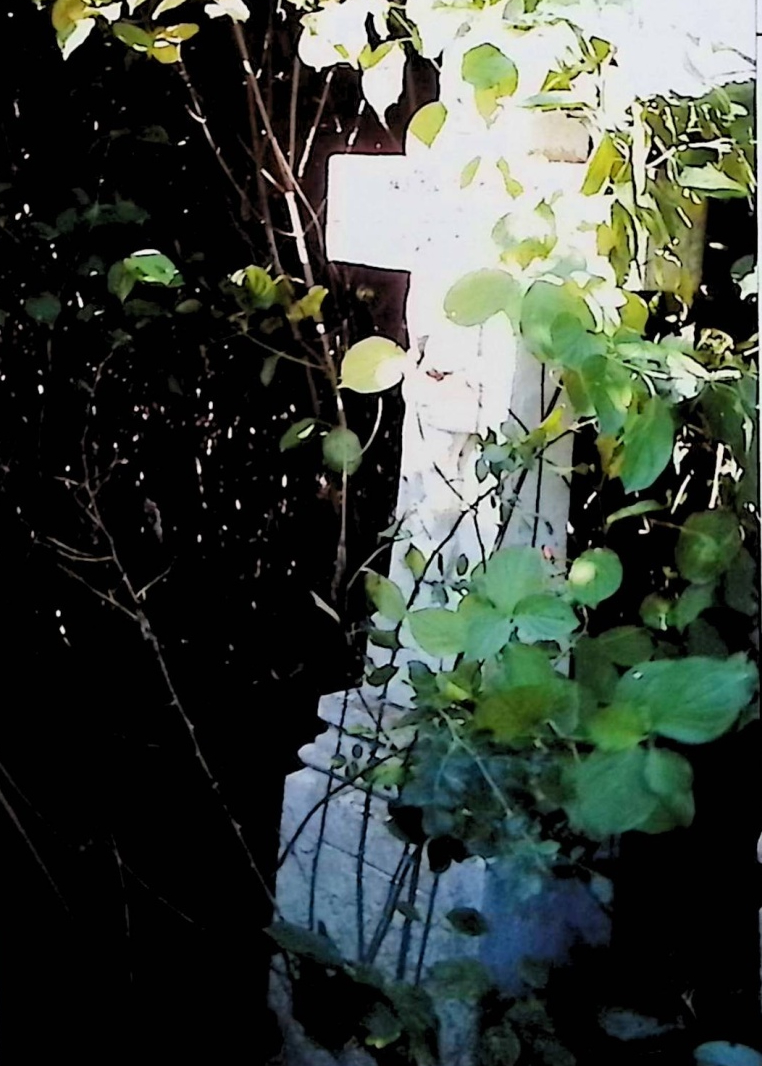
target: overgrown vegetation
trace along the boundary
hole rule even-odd
[[[399,674],[399,651],[418,648],[422,659],[404,668],[413,708],[362,733],[375,752],[368,767],[336,766],[354,786],[388,796],[393,830],[436,870],[472,856],[511,858],[527,898],[558,873],[589,877],[602,841],[627,832],[660,833],[691,824],[694,814],[692,749],[745,726],[755,716],[758,534],[757,338],[697,322],[705,214],[712,201],[754,200],[753,85],[748,81],[701,78],[679,95],[663,90],[612,99],[616,73],[629,69],[628,41],[596,32],[597,4],[527,0],[403,4],[354,0],[299,3],[301,62],[327,71],[312,126],[297,135],[299,60],[292,75],[291,120],[285,144],[262,89],[246,35],[247,7],[241,0],[215,2],[40,0],[69,61],[96,27],[125,46],[124,59],[154,60],[178,69],[203,132],[241,203],[241,219],[257,218],[266,251],[223,277],[195,279],[194,262],[139,246],[145,212],[132,201],[80,202],[35,229],[62,261],[62,283],[25,297],[23,309],[44,335],[66,311],[65,270],[77,270],[78,319],[115,356],[164,320],[189,319],[216,333],[215,320],[258,352],[263,386],[283,372],[305,374],[313,412],[299,410],[279,445],[325,467],[323,483],[339,512],[339,539],[330,589],[315,602],[352,635],[347,605],[347,518],[352,482],[378,429],[377,394],[396,387],[406,373],[406,353],[389,337],[356,335],[338,275],[323,260],[320,207],[305,194],[303,179],[337,62],[360,70],[365,96],[382,121],[401,90],[405,61],[441,66],[440,56],[458,48],[460,83],[441,82],[439,98],[416,110],[407,135],[433,151],[466,84],[473,89],[473,121],[493,136],[527,73],[511,51],[514,43],[557,32],[566,42],[564,55],[526,105],[530,110],[569,114],[582,123],[594,146],[574,208],[524,189],[505,157],[457,159],[461,188],[467,188],[481,168],[493,167],[505,189],[505,212],[496,218],[482,268],[461,277],[443,299],[442,316],[466,331],[507,315],[523,344],[545,368],[556,395],[541,424],[520,429],[509,418],[477,441],[476,477],[502,518],[501,542],[484,558],[459,557],[451,572],[411,542],[406,558],[415,586],[410,597],[381,572],[364,575],[373,614],[366,638],[387,657],[368,659],[367,681],[383,698]],[[411,985],[387,979],[367,961],[343,959],[325,934],[276,922],[270,934],[294,966],[295,1010],[318,1040],[338,1052],[353,1039],[374,1050],[380,1062],[437,1062],[435,1001],[461,998],[485,1005],[479,1062],[567,1064],[576,1060],[555,1034],[542,993],[501,1004],[482,966],[444,963]],[[591,488],[599,520],[570,566],[535,547],[508,546],[521,480],[569,433],[588,451],[572,473]],[[199,48],[217,18],[229,32],[245,85],[257,195],[240,187],[184,65],[185,41]],[[80,231],[125,226],[124,256],[66,258]],[[695,1053],[700,1065],[756,1064],[756,1052],[719,1043]],[[310,1007],[309,995],[321,982],[353,1007],[329,1022]],[[742,260],[731,268],[738,302],[754,299],[753,262]],[[350,393],[373,397],[364,419],[376,425],[364,440],[349,416]],[[152,640],[139,591],[129,602],[99,590],[114,606],[132,613]],[[642,562],[614,549],[623,527],[637,528]],[[452,916],[464,936],[484,933],[478,911]],[[83,506],[107,541],[91,484]],[[405,537],[404,516],[380,545]],[[595,236],[589,257],[580,256],[581,233]],[[29,226],[19,219],[8,229],[26,239]],[[125,576],[112,543],[111,562]]]

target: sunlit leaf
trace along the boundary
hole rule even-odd
[[[408,620],[413,638],[423,651],[436,656],[447,656],[457,654],[463,651],[466,643],[466,621],[462,614],[442,608],[426,608],[410,613]]]
[[[627,493],[639,491],[649,487],[666,468],[671,458],[674,438],[674,421],[671,406],[659,396],[651,396],[639,411],[631,416],[625,429],[623,441],[623,459],[619,475]]]
[[[455,283],[446,294],[444,305],[445,312],[449,320],[461,326],[473,326],[482,324],[499,312],[503,312],[510,316],[516,313],[520,297],[520,290],[517,282],[507,272],[497,269],[483,269],[468,274]]]
[[[371,336],[352,345],[345,353],[341,368],[341,387],[360,393],[369,394],[380,392],[392,387],[402,381],[407,363],[407,353],[390,339],[380,336]]]
[[[316,430],[317,420],[314,418],[304,418],[293,425],[281,436],[279,444],[279,448],[281,452],[286,451],[305,443],[314,438]]]
[[[447,110],[444,104],[439,101],[433,101],[420,108],[413,116],[408,127],[408,132],[428,147],[432,145],[445,122],[447,115]]]

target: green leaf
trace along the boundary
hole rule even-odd
[[[554,595],[546,594],[537,594],[523,598],[516,606],[514,612],[514,620],[520,640],[530,644],[542,641],[551,641],[562,642],[568,639],[571,633],[580,626],[580,622],[568,604]]]
[[[392,387],[402,381],[407,363],[407,356],[404,350],[387,337],[372,336],[355,343],[346,352],[342,361],[340,386],[362,394],[370,394],[377,393]]]
[[[423,576],[426,568],[426,558],[420,550],[413,545],[411,545],[405,554],[404,559],[405,564],[412,574],[417,581]]]
[[[502,157],[498,160],[496,165],[503,179],[505,189],[508,195],[515,198],[521,195],[525,191],[520,182],[513,178],[511,174],[509,165],[505,159]]]
[[[669,623],[682,632],[705,610],[709,608],[714,602],[714,584],[705,584],[703,585],[691,585],[683,591],[671,609],[669,616]]]
[[[468,907],[458,907],[449,911],[445,916],[447,920],[457,932],[473,937],[481,936],[489,932],[489,923],[479,910]]]
[[[539,727],[564,713],[574,688],[559,677],[554,677],[544,683],[524,684],[495,691],[478,698],[473,718],[473,724],[476,729],[490,731],[497,742],[509,744],[517,740],[525,740],[535,735]]]
[[[365,677],[366,683],[372,687],[381,687],[387,684],[398,673],[398,667],[391,664],[387,664],[379,667],[372,667],[367,670]]]
[[[489,991],[493,983],[488,971],[481,963],[473,959],[464,958],[439,961],[429,969],[426,984],[430,992],[438,999],[464,1001],[480,999]]]
[[[401,622],[405,616],[407,608],[403,594],[395,583],[382,575],[368,571],[365,575],[365,585],[366,593],[371,602],[381,616],[395,623]]]
[[[619,474],[626,492],[630,493],[648,488],[664,470],[671,459],[674,439],[674,421],[670,405],[659,396],[653,396],[648,399],[639,413],[631,414],[624,432],[623,443],[624,454]]]
[[[511,316],[517,307],[520,293],[518,282],[504,271],[497,269],[483,269],[467,274],[456,282],[445,296],[444,309],[448,318],[457,325],[466,326],[480,325],[501,311]]]
[[[709,196],[723,199],[727,198],[744,197],[748,195],[748,190],[742,184],[725,174],[712,163],[708,163],[703,166],[697,167],[693,166],[685,167],[678,174],[677,181],[680,186],[701,191]]]
[[[653,642],[647,631],[639,627],[633,626],[619,626],[606,631],[594,639],[597,648],[613,663],[620,666],[632,666],[647,661],[653,653]]]
[[[317,421],[315,418],[305,418],[292,425],[283,435],[280,439],[279,446],[279,451],[284,452],[305,443],[314,438]]]
[[[508,547],[498,551],[487,561],[486,568],[480,567],[474,573],[473,584],[475,591],[489,599],[503,615],[511,615],[519,601],[546,590],[549,582],[549,568],[540,551],[530,547]]]
[[[647,786],[645,780],[646,752],[641,746],[618,752],[595,752],[580,762],[572,764],[566,775],[567,783],[573,788],[574,798],[565,805],[573,827],[597,840],[634,829],[647,821],[659,805],[659,799]]]
[[[322,322],[322,305],[328,293],[328,289],[322,286],[312,285],[305,296],[291,304],[286,311],[287,320],[293,323],[311,319]]]
[[[365,1042],[367,1046],[379,1049],[385,1048],[397,1041],[402,1036],[402,1028],[399,1018],[384,1002],[378,1001],[373,1006],[368,1014],[363,1018],[362,1023],[367,1031]]]
[[[128,22],[117,22],[112,27],[112,34],[129,47],[139,51],[146,51],[153,45],[153,36],[138,26]]]
[[[613,752],[627,750],[636,746],[647,737],[650,731],[649,716],[645,708],[624,704],[617,704],[595,711],[585,723],[590,740],[602,751]]]
[[[560,285],[544,280],[534,281],[525,294],[521,305],[520,322],[521,333],[531,352],[541,360],[558,361],[558,355],[552,334],[553,325],[561,315],[568,315],[577,320],[585,331],[595,330],[595,322],[580,289],[572,281]]]
[[[624,160],[609,133],[605,133],[590,160],[581,191],[585,195],[596,195],[604,186],[624,164]]]
[[[756,687],[756,669],[743,655],[734,655],[724,660],[700,656],[655,661],[641,664],[631,669],[620,679],[615,692],[615,701],[648,707],[654,731],[671,739],[690,744],[707,742],[716,739],[730,728],[743,708],[750,702]]]
[[[515,64],[497,48],[493,45],[485,43],[468,50],[463,57],[461,71],[462,79],[477,90],[493,90],[498,97],[514,95],[518,84],[518,70]]]
[[[373,645],[391,650],[399,650],[401,646],[396,630],[384,630],[376,628],[371,628],[368,632],[368,638]]]
[[[294,955],[309,959],[326,966],[341,967],[344,961],[334,944],[327,936],[312,932],[301,927],[285,921],[277,921],[265,929],[265,933],[273,939],[280,949]]]
[[[570,590],[575,601],[584,605],[594,607],[615,593],[621,585],[623,574],[622,564],[615,552],[604,548],[586,550],[572,563],[568,579]]]
[[[190,299],[184,300],[178,303],[175,308],[175,313],[183,315],[192,314],[196,313],[202,309],[203,305],[200,300],[191,297]]]
[[[235,284],[244,284],[254,309],[268,310],[278,299],[278,292],[277,285],[266,270],[257,266],[250,266],[233,275],[231,279]]]
[[[447,115],[447,110],[444,104],[439,101],[433,101],[420,108],[413,116],[408,127],[408,132],[428,147],[431,146],[444,125]]]
[[[695,584],[713,583],[724,571],[729,569],[741,548],[741,538],[738,520],[730,511],[716,509],[692,514],[682,526],[675,552],[676,564],[682,577]]]
[[[35,322],[47,325],[52,328],[61,312],[62,306],[59,298],[54,294],[47,292],[40,295],[27,298],[24,304],[25,311]]]
[[[606,527],[608,528],[615,523],[624,519],[632,517],[636,517],[665,509],[665,505],[661,504],[654,500],[640,500],[635,503],[614,512],[606,518]]]
[[[457,654],[463,651],[466,643],[466,622],[463,616],[459,613],[441,608],[428,608],[411,612],[408,619],[412,635],[416,642],[423,651],[436,656],[448,656]]]
[[[692,788],[693,780],[693,771],[689,762],[680,754],[667,749],[654,747],[648,750],[645,767],[645,780],[648,787],[660,798],[662,807],[667,809],[661,814],[670,816],[671,822],[668,828],[675,826],[688,826],[692,823],[695,812]]]
[[[478,171],[481,161],[481,157],[477,156],[468,163],[463,169],[461,173],[460,184],[460,188],[466,188],[472,183]]]
[[[336,427],[323,438],[322,451],[324,461],[328,467],[334,471],[351,475],[360,467],[362,459],[362,446],[358,437],[353,431],[343,427]]]
[[[645,597],[640,606],[639,613],[642,620],[647,627],[661,631],[666,631],[670,622],[673,605],[671,601],[659,594],[651,593]]]
[[[459,604],[457,613],[463,620],[466,626],[464,651],[468,659],[473,660],[485,659],[498,653],[508,642],[515,628],[512,620],[483,598],[474,594],[467,594]]]
[[[725,602],[730,608],[753,618],[758,610],[758,595],[756,575],[757,571],[756,563],[747,548],[742,548],[740,552],[734,559],[724,578],[724,594]]]
[[[698,1066],[762,1066],[762,1054],[758,1051],[744,1045],[723,1041],[714,1041],[701,1044],[693,1053]]]

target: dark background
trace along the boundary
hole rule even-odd
[[[259,380],[263,357],[212,312],[222,302],[217,282],[235,269],[267,259],[260,225],[248,217],[188,111],[188,93],[178,71],[126,54],[121,44],[92,38],[64,65],[46,21],[29,0],[15,0],[0,15],[0,214],[0,308],[8,314],[0,334],[0,505],[3,701],[0,723],[0,843],[4,902],[0,914],[0,1061],[13,1066],[67,1056],[82,1062],[157,1061],[191,1055],[222,1063],[265,1063],[274,1040],[265,1008],[268,903],[171,702],[154,652],[136,622],[95,595],[119,585],[111,564],[67,562],[50,539],[99,557],[105,548],[80,506],[83,455],[102,473],[120,458],[98,500],[104,519],[136,588],[167,572],[148,594],[145,607],[180,699],[230,809],[266,879],[275,865],[283,775],[297,767],[296,750],[314,736],[317,696],[356,678],[360,659],[310,594],[329,600],[339,526],[334,497],[321,486],[319,456],[305,451],[280,456],[278,440],[290,422],[312,413],[306,380],[298,368],[282,367],[268,389]],[[570,981],[564,1000],[571,1029],[591,1010],[600,979],[638,1010],[690,1018],[686,994],[701,1020],[696,1036],[755,1041],[758,1011],[757,871],[754,856],[760,817],[757,726],[698,755],[696,826],[664,837],[625,840],[618,873],[616,933],[604,978]],[[184,54],[224,157],[256,203],[253,163],[240,144],[249,126],[245,100],[227,27],[210,24]],[[145,246],[172,256],[204,307],[195,316],[159,315],[129,322],[101,278],[76,273],[94,255],[108,264]],[[400,406],[393,397],[350,500],[349,576],[373,550],[393,508]],[[402,340],[405,277],[366,270],[334,271],[328,280],[350,337],[370,327]],[[749,334],[726,274],[730,262],[754,248],[753,222],[743,210],[719,205],[711,223],[731,248],[707,255],[708,299],[697,314],[741,337]],[[353,73],[338,70],[306,182],[313,202],[321,203],[325,155],[343,147],[332,116],[351,126],[359,103]],[[117,196],[134,201],[150,216],[142,225],[79,226],[52,246],[36,228],[71,207],[112,203]],[[64,308],[52,331],[26,316],[22,301],[45,290],[59,294]],[[399,151],[400,111],[388,136],[369,118],[362,120],[357,148]],[[373,405],[359,400],[349,410],[351,424],[365,439],[376,415]],[[302,113],[312,121],[322,83],[303,74]],[[272,114],[278,127],[288,110],[288,83],[273,82]],[[255,47],[263,41],[271,11],[262,3],[247,30]],[[98,321],[77,319],[76,291],[105,311]],[[290,70],[289,33],[274,36],[274,63]],[[88,387],[113,346],[92,414]],[[356,597],[340,607],[358,622],[363,610]],[[289,230],[282,203],[273,195],[276,224]],[[421,75],[418,104],[432,95],[433,85]],[[154,535],[152,504],[161,514],[163,540]],[[175,296],[158,294],[155,302],[171,310]],[[296,270],[289,241],[283,241],[286,264]],[[114,346],[116,328],[130,339]]]

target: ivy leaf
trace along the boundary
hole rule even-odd
[[[663,660],[641,664],[631,669],[620,679],[614,694],[615,701],[648,707],[653,730],[663,736],[687,744],[702,743],[716,739],[730,728],[743,708],[750,702],[756,688],[756,670],[743,655],[735,655],[723,660],[700,656]]]
[[[553,334],[553,326],[562,315],[570,316],[578,321],[584,330],[592,332],[595,328],[594,318],[584,299],[582,292],[572,281],[559,285],[542,279],[533,283],[525,294],[521,305],[520,320],[521,334],[530,351],[538,358],[544,361],[561,362],[563,356],[557,349]]]
[[[729,569],[741,548],[741,537],[737,518],[729,511],[717,509],[692,514],[684,523],[679,536],[675,554],[676,563],[681,576],[695,584],[713,583],[723,572]]]
[[[407,356],[404,350],[387,337],[372,336],[355,343],[346,352],[342,361],[340,386],[362,394],[371,394],[381,392],[399,383],[403,378],[407,362]]]
[[[547,594],[536,594],[523,599],[515,606],[514,619],[520,640],[530,644],[542,641],[564,642],[577,627],[581,624],[570,606],[558,597]]]
[[[355,432],[343,427],[336,427],[323,438],[322,451],[324,461],[329,468],[340,473],[354,474],[361,464],[363,451],[360,441]]]
[[[47,325],[52,328],[61,312],[62,306],[59,298],[54,294],[47,292],[37,296],[29,297],[24,304],[25,311],[35,322]]]
[[[619,474],[626,492],[630,493],[648,488],[666,468],[672,455],[674,432],[673,414],[670,405],[659,396],[652,396],[646,402],[640,412],[632,413],[625,428],[623,439],[623,458]]]
[[[477,90],[493,90],[497,97],[509,96],[514,94],[518,85],[518,70],[515,64],[497,48],[493,44],[485,43],[466,51],[462,61],[461,74],[464,81],[471,85]]]
[[[367,572],[365,576],[365,587],[367,596],[381,616],[393,622],[398,623],[404,618],[407,610],[404,596],[396,584],[382,575],[372,572]]]
[[[317,421],[315,418],[305,418],[292,425],[283,435],[280,439],[279,446],[279,451],[284,452],[307,442],[314,438]]]
[[[463,616],[454,611],[438,608],[428,608],[411,612],[408,619],[412,635],[416,642],[423,651],[436,656],[446,656],[458,654],[463,651],[466,643],[466,622]]]
[[[622,564],[615,552],[604,548],[586,550],[573,563],[569,572],[568,582],[574,600],[587,606],[594,607],[615,593],[621,585],[623,574]]]
[[[454,323],[461,326],[470,326],[481,325],[496,314],[502,311],[510,316],[514,314],[518,306],[520,291],[517,281],[506,272],[498,269],[483,269],[467,274],[456,282],[445,295],[444,308],[447,317]]]
[[[428,147],[432,145],[443,126],[447,117],[447,109],[444,104],[439,101],[433,101],[420,108],[413,116],[408,127],[408,132]]]

